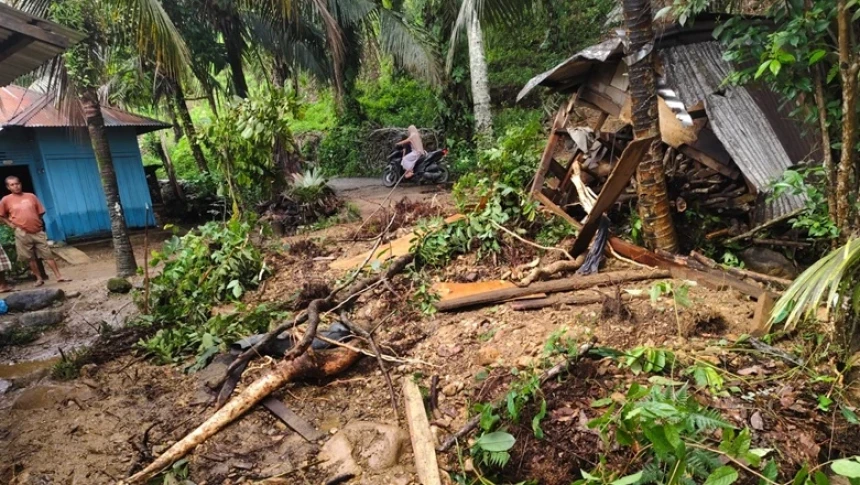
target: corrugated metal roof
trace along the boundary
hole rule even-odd
[[[705,107],[712,128],[744,175],[758,190],[762,194],[769,192],[769,187],[772,182],[781,178],[783,173],[793,164],[770,123],[747,90],[742,88],[729,89],[724,95],[716,93],[709,95],[706,100]],[[786,216],[803,207],[805,199],[799,195],[785,194],[777,199],[767,203],[767,207],[756,211],[756,216],[763,218],[756,221],[760,223]]]
[[[517,96],[517,101],[519,101],[538,85],[550,87],[557,87],[570,82],[587,74],[594,64],[605,62],[611,58],[619,56],[623,53],[623,44],[620,38],[616,37],[587,48],[575,54],[552,69],[530,79]],[[582,81],[586,81],[583,76]]]
[[[804,197],[796,195],[784,195],[770,202],[766,195],[772,182],[780,178],[786,169],[817,154],[816,138],[800,128],[800,124],[786,115],[776,93],[744,87],[724,86],[724,82],[732,71],[732,66],[723,59],[723,50],[718,42],[702,34],[707,31],[701,27],[692,34],[682,29],[666,29],[658,42],[658,52],[667,84],[674,89],[687,108],[704,101],[712,129],[746,178],[761,195],[754,214],[754,221],[760,223],[787,216],[804,206]],[[519,94],[520,99],[539,84],[560,90],[567,90],[586,82],[591,68],[600,63],[620,63],[623,50],[622,41],[616,37],[578,53],[553,69],[533,78]],[[593,48],[603,56],[585,56]]]
[[[780,178],[786,169],[801,161],[813,151],[799,135],[798,124],[773,112],[769,117],[746,87],[724,86],[724,82],[732,71],[731,65],[723,59],[723,50],[717,41],[710,41],[691,44],[674,46],[658,51],[667,83],[676,90],[681,100],[689,107],[704,101],[711,127],[746,178],[763,194],[767,193],[772,182]],[[786,194],[770,202],[766,198],[758,204],[754,219],[759,223],[789,215],[804,205],[804,197]],[[776,110],[775,93],[762,97],[771,112]],[[790,146],[802,156],[792,159],[786,147]],[[787,130],[781,137],[777,129]]]
[[[50,103],[47,97],[39,93],[17,86],[8,86],[0,89],[0,126],[16,126],[32,128],[59,127],[81,127],[85,126],[84,120],[62,112]],[[102,113],[107,127],[136,127],[139,134],[170,127],[166,123],[110,107],[102,107]]]
[[[83,38],[82,34],[55,23],[27,14],[0,2],[0,86],[6,86],[19,77],[34,70],[49,60],[60,54],[66,49]]]

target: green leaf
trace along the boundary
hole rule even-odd
[[[825,412],[829,411],[830,407],[833,403],[833,400],[825,395],[818,395],[818,404],[817,408]]]
[[[498,431],[482,435],[475,443],[475,445],[488,452],[505,452],[511,449],[514,445],[516,441],[515,437],[509,433],[500,431]]]
[[[637,473],[625,476],[613,481],[610,485],[631,485],[640,481],[643,475],[642,470]]]
[[[825,475],[821,470],[815,472],[814,476],[814,480],[816,485],[830,485],[830,480],[827,476],[826,473]]]
[[[845,406],[841,406],[841,412],[843,416],[849,423],[854,424],[860,424],[860,420],[855,412]],[[860,285],[857,286],[860,288]]]
[[[810,54],[808,63],[810,67],[811,66],[822,59],[826,54],[826,51],[822,49],[819,49],[814,51]]]
[[[713,471],[707,478],[704,485],[730,485],[736,481],[739,476],[737,470],[728,466],[722,466]]]
[[[782,65],[778,60],[775,59],[770,61],[769,68],[771,72],[774,76],[778,75],[781,69]]]
[[[613,403],[613,399],[609,397],[601,399],[597,400],[596,400],[591,403],[591,407],[594,408],[602,408],[610,405]]]
[[[760,65],[754,76],[755,79],[759,79],[769,67],[770,62],[765,62]],[[653,287],[652,290],[652,300],[656,302],[656,298],[654,298],[653,293]]]
[[[850,478],[860,478],[860,463],[859,463],[853,459],[842,459],[833,462],[831,465],[831,469],[838,475]]]

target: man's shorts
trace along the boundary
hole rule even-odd
[[[36,233],[28,233],[21,229],[15,229],[15,236],[17,255],[18,261],[29,261],[36,255],[39,259],[48,260],[53,259],[52,251],[48,245],[46,233],[43,231]]]

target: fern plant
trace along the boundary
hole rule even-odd
[[[654,457],[642,470],[637,483],[641,484],[652,483],[675,485],[699,483],[703,482],[709,485],[729,485],[738,478],[738,471],[721,463],[720,454],[739,457],[750,462],[760,463],[760,457],[750,450],[749,430],[744,430],[735,438],[734,428],[715,410],[702,407],[688,392],[686,386],[677,389],[655,386],[649,389],[634,383],[628,391],[623,404],[613,403],[603,415],[589,423],[589,427],[597,428],[606,443],[614,441],[624,446],[650,450]],[[716,429],[722,430],[726,450],[713,450],[703,444]]]

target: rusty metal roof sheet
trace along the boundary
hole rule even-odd
[[[4,4],[0,2],[0,87],[12,83],[15,79],[36,69],[47,61],[60,54],[70,46],[81,40],[84,35],[55,23],[28,14]]]
[[[8,86],[0,89],[0,126],[16,126],[34,128],[81,127],[85,126],[84,120],[62,112],[49,102],[49,98],[39,93],[17,86]],[[139,134],[166,128],[171,126],[163,122],[110,107],[102,106],[102,113],[107,127],[135,127]]]

